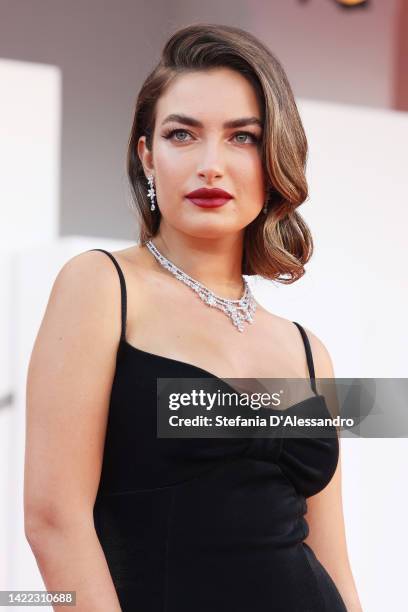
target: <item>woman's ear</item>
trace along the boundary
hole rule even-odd
[[[146,136],[144,135],[139,138],[137,147],[138,153],[139,158],[142,164],[146,176],[154,174],[153,157],[152,152],[147,146],[146,140]]]

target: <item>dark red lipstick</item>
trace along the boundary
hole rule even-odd
[[[231,194],[221,189],[217,188],[201,188],[190,192],[185,196],[190,200],[196,205],[207,208],[212,207],[218,207],[223,205],[228,202],[229,199],[234,198]]]

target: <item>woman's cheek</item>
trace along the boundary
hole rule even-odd
[[[178,177],[186,173],[186,169],[191,166],[191,159],[177,154],[168,155],[156,156],[155,161],[157,172],[163,179],[173,181]]]

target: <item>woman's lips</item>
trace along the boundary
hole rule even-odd
[[[196,205],[201,207],[208,208],[220,207],[227,203],[229,199],[233,197],[230,193],[220,188],[205,188],[203,187],[190,192],[185,196]]]
[[[207,208],[211,208],[218,207],[222,206],[228,202],[230,198],[221,197],[207,198],[188,197],[188,199],[196,205],[202,207]]]

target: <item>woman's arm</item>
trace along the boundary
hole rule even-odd
[[[305,518],[309,526],[309,534],[305,541],[313,550],[316,556],[331,576],[337,587],[346,605],[348,612],[362,612],[361,606],[349,561],[347,548],[343,510],[341,486],[341,455],[339,459],[335,473],[328,485],[319,493],[306,499],[308,508]],[[314,361],[316,378],[335,378],[331,358],[324,344],[311,332],[305,329],[310,340]]]
[[[76,590],[76,608],[78,612],[94,610],[112,612],[121,610],[110,572],[96,533],[93,518],[93,508],[100,478],[111,387],[115,369],[116,352],[120,335],[120,288],[114,267],[106,264],[105,255],[96,251],[82,253],[68,261],[60,271],[54,283],[43,319],[32,351],[27,378],[26,436],[24,488],[25,532],[48,590]]]

